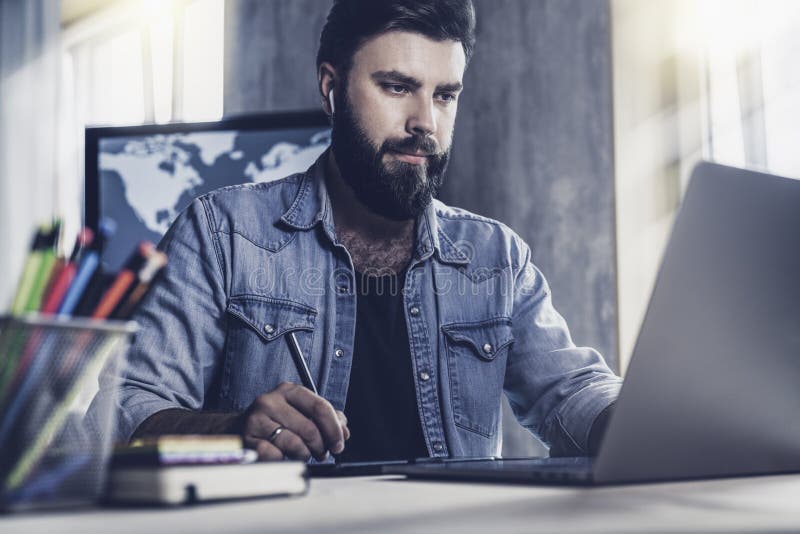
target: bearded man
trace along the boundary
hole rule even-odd
[[[321,35],[317,61],[320,100],[332,123],[332,145],[307,172],[272,182],[228,187],[196,199],[176,220],[160,245],[171,261],[135,317],[141,325],[122,384],[118,437],[123,439],[167,433],[239,433],[262,460],[299,459],[377,460],[434,457],[497,456],[501,449],[501,396],[504,391],[519,422],[550,446],[551,455],[589,455],[595,453],[621,383],[594,349],[574,346],[565,322],[552,306],[550,290],[523,240],[502,223],[447,205],[435,199],[447,169],[462,82],[475,42],[475,15],[471,0],[335,0]],[[319,394],[303,386],[297,356],[304,358]]]

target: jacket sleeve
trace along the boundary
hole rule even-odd
[[[596,417],[617,398],[622,380],[612,372],[600,354],[592,348],[574,346],[566,322],[553,306],[549,287],[544,277],[531,261],[530,248],[522,242],[519,266],[514,272],[513,297],[513,331],[515,340],[508,358],[504,387],[514,413],[519,422],[550,446],[550,456],[582,456],[588,453],[589,434]]]
[[[204,198],[196,199],[175,221],[158,246],[168,255],[168,264],[160,274],[133,317],[140,327],[127,356],[126,369],[116,381],[105,379],[101,385],[100,395],[117,395],[118,409],[114,436],[116,440],[127,441],[139,425],[152,414],[168,408],[202,409],[206,393],[219,370],[224,346],[226,293],[224,288],[223,265],[214,241],[209,207]]]

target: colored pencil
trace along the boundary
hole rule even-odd
[[[43,259],[42,254],[46,237],[47,227],[41,226],[36,232],[31,244],[30,250],[23,269],[22,274],[11,309],[12,314],[17,315],[23,314],[35,283],[35,280]]]
[[[57,258],[56,250],[61,228],[61,222],[57,221],[45,235],[41,252],[41,260],[35,273],[28,299],[25,305],[25,312],[31,312],[39,311],[44,293],[52,274]]]
[[[76,274],[82,252],[90,246],[95,234],[88,228],[83,228],[79,233],[73,250],[70,259],[59,272],[55,274],[50,288],[44,299],[44,303],[41,309],[42,313],[48,314],[52,314],[56,313],[66,293]]]
[[[111,317],[115,319],[128,319],[149,289],[154,279],[167,263],[167,255],[158,250],[153,249],[150,254],[147,262],[138,273],[138,282],[120,304],[112,313]]]
[[[146,264],[148,256],[155,247],[152,242],[141,242],[133,253],[126,262],[122,270],[120,271],[111,285],[105,292],[91,316],[96,319],[102,319],[107,318],[118,305],[129,290],[135,284],[139,270]]]
[[[64,316],[72,314],[80,301],[83,294],[93,277],[100,263],[100,254],[107,240],[112,236],[116,229],[116,223],[112,220],[106,218],[100,221],[99,231],[90,248],[84,255],[80,262],[72,284],[70,285],[58,310],[58,315]]]

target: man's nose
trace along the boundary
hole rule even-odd
[[[437,128],[434,105],[432,99],[420,96],[420,98],[415,99],[411,113],[407,122],[407,133],[412,134],[430,136],[436,133]]]

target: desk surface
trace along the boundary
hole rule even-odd
[[[81,511],[15,515],[0,518],[0,532],[18,532],[28,534],[59,532],[85,534],[97,532],[148,534],[166,531],[224,534],[239,532],[303,532],[307,531],[336,532],[462,532],[617,532],[666,531],[689,532],[720,531],[762,532],[800,529],[800,475],[793,475],[597,488],[571,488],[408,481],[400,477],[372,477],[312,480],[310,493],[304,497],[255,500],[169,509],[92,509]]]

